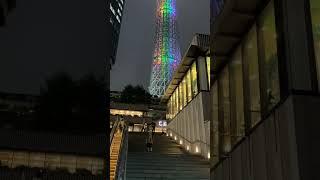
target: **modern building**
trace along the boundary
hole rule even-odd
[[[173,74],[178,66],[181,59],[181,55],[179,43],[179,37],[177,27],[177,19],[176,4],[176,0],[157,0],[156,21],[155,44],[153,58],[151,77],[150,82],[149,91],[152,96],[156,96],[160,98],[163,94],[171,80]]]
[[[319,168],[319,158],[317,154],[320,150],[320,136],[318,132],[320,112],[320,64],[319,47],[320,2],[315,0],[224,0],[211,0],[211,86],[210,90],[211,98],[210,147],[211,159],[211,180],[295,180],[320,179]]]
[[[162,129],[165,130],[166,124],[165,116],[166,112],[165,111],[165,107],[152,105],[138,104],[131,104],[121,103],[111,102],[110,105],[110,128],[112,128],[115,123],[115,122],[119,120],[119,117],[122,117],[129,125],[129,132],[140,132],[144,124],[144,123],[148,123],[155,122],[156,124],[156,131],[161,133]]]
[[[206,158],[210,158],[210,94],[209,90],[210,76],[209,71],[210,73],[209,40],[209,35],[196,34],[193,39],[189,47],[183,57],[180,64],[174,74],[172,79],[161,100],[162,102],[167,104],[167,118],[168,120],[167,133],[179,142],[182,143],[185,149],[193,153],[200,154]]]
[[[8,14],[14,9],[16,5],[16,1],[14,0],[0,0],[0,27],[5,25],[6,23],[6,19]]]
[[[73,179],[75,180],[81,178],[92,180],[98,180],[103,179],[103,175],[106,171],[104,168],[106,162],[105,159],[105,135],[81,136],[35,132],[9,131],[1,130],[0,135],[1,144],[0,145],[0,178],[3,179],[18,179],[22,177],[26,179],[33,179],[37,178],[42,179]]]
[[[110,63],[110,65],[113,65],[114,64],[116,60],[117,50],[120,32],[121,24],[124,11],[124,6],[125,0],[110,0],[110,2],[108,5],[108,18],[107,16],[109,42],[108,43],[108,50],[107,48],[108,54],[108,59]]]

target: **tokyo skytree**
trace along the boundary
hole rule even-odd
[[[150,82],[149,90],[150,94],[156,96],[161,97],[164,93],[166,89],[172,78],[174,72],[180,63],[181,57],[180,49],[178,41],[179,37],[177,27],[176,0],[157,0],[156,23],[156,30],[154,42],[155,46],[153,56],[152,72]]]

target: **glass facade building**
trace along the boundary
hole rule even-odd
[[[187,106],[190,101],[197,96],[201,89],[199,91],[199,84],[198,86],[199,79],[199,75],[197,65],[197,61],[194,61],[184,76],[183,76],[182,80],[177,87],[173,92],[173,93],[168,100],[167,107],[168,112],[167,117],[170,119],[174,118],[183,108]],[[204,62],[202,58],[201,60],[202,63],[206,63],[206,68],[205,72],[207,77],[211,77],[210,76],[210,57],[206,57]],[[208,80],[206,83],[209,84],[209,79]]]
[[[289,2],[284,0],[250,1],[243,3],[239,0],[224,1],[223,6],[217,5],[217,0],[211,0],[211,34],[212,38],[210,50],[212,55],[210,64],[211,76],[210,89],[211,103],[210,136],[211,168],[211,178],[218,180],[227,179],[231,180],[240,179],[276,179],[280,180],[289,179],[315,179],[320,178],[316,165],[319,160],[315,155],[320,149],[318,142],[320,137],[316,135],[320,124],[318,120],[320,115],[318,110],[320,106],[320,35],[320,2],[313,0],[293,0]]]

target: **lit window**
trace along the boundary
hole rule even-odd
[[[118,5],[122,12],[123,9],[122,6],[118,1]]]
[[[186,106],[187,102],[187,87],[186,78],[185,76],[182,82],[182,86],[183,98],[183,106]]]
[[[121,9],[118,9],[118,13],[121,17],[122,15],[122,14],[120,10]]]
[[[120,23],[120,19],[118,15],[117,14],[116,18],[119,23]]]
[[[192,90],[191,75],[191,70],[189,70],[187,74],[186,82],[187,86],[187,92],[188,94],[187,97],[189,103],[192,99]]]
[[[209,87],[210,89],[210,57],[208,57],[206,58],[207,70],[207,74]]]
[[[115,11],[112,5],[110,3],[110,9],[114,15],[116,15]]]
[[[194,62],[191,68],[191,75],[192,83],[193,97],[196,95],[197,95],[198,91],[197,78],[197,67],[196,62]]]
[[[113,18],[111,16],[109,21],[113,26],[114,23]]]

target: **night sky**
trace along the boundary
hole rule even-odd
[[[0,29],[0,91],[19,93],[24,93],[37,94],[46,77],[56,72],[63,71],[69,73],[76,79],[91,72],[97,75],[103,75],[105,68],[105,63],[107,39],[106,27],[106,0],[17,0],[17,7],[9,17],[9,21],[6,27]]]
[[[91,72],[101,76],[105,71],[107,37],[106,0],[97,0],[17,0],[17,7],[9,17],[7,26],[0,29],[0,91],[16,93],[39,94],[40,85],[44,85],[45,78],[57,72],[64,71],[69,73],[76,79]],[[140,84],[147,88],[149,82],[152,59],[155,18],[156,0],[126,0],[125,8],[116,63],[111,72],[111,90],[121,90],[126,84]],[[209,0],[177,0],[178,12],[178,23],[180,34],[181,53],[183,54],[194,33],[209,33]]]
[[[151,70],[152,56],[154,45],[153,41],[155,29],[155,18],[156,0],[126,0],[124,16],[122,22],[121,32],[116,63],[111,72],[111,90],[115,90],[117,91],[122,90],[125,85],[129,84],[138,85],[142,85],[147,89],[149,83]],[[208,34],[210,29],[209,24],[210,17],[209,16],[209,0],[177,0],[178,23],[180,34],[180,38],[181,54],[183,55],[191,41],[194,33],[203,33]]]

